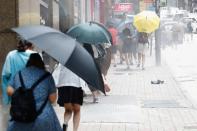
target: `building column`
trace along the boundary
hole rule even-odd
[[[105,4],[107,4],[104,0],[100,0],[100,9],[99,7],[100,11],[100,22],[104,24],[105,22],[105,16],[107,13],[105,9]]]
[[[62,32],[66,32],[74,23],[74,1],[72,0],[60,0],[59,3],[59,23],[60,29]]]
[[[12,0],[8,2],[7,0],[1,0],[0,9],[0,43],[1,48],[0,55],[0,68],[1,70],[4,63],[7,53],[11,50],[15,49],[16,47],[17,42],[16,38],[16,34],[10,31],[6,30],[7,29],[11,29],[9,28],[16,27],[18,24],[18,0]],[[1,82],[0,84],[0,96],[1,94]],[[1,80],[1,74],[0,76],[0,82]],[[0,69],[0,75],[1,73],[2,69],[1,71]]]

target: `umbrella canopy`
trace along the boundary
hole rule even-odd
[[[67,31],[67,34],[74,38],[81,43],[95,44],[110,43],[110,40],[111,38],[107,30],[106,30],[101,26],[97,23],[93,22],[89,22],[87,23],[79,24],[72,27]]]
[[[133,23],[137,30],[140,32],[150,33],[155,31],[159,26],[160,20],[156,13],[152,11],[144,11],[140,13],[135,16],[134,17],[134,23]]]
[[[95,24],[96,24],[102,28],[103,28],[103,29],[106,33],[110,41],[110,44],[112,44],[112,35],[111,34],[105,26],[101,23],[100,23],[94,21],[90,21]]]
[[[93,59],[90,55],[77,41],[61,32],[52,28],[44,26],[38,25],[33,25],[29,26],[24,26],[17,28],[13,28],[12,30],[19,34],[22,38],[32,43],[39,48],[44,51],[49,55],[65,66],[83,79],[89,84],[93,86],[98,89],[104,93],[105,93],[103,80],[101,74],[96,65]]]

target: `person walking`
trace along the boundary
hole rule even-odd
[[[84,43],[83,46],[92,57],[94,60],[98,70],[101,72],[99,64],[97,63],[94,55],[94,51],[92,45],[90,44]],[[99,98],[98,97],[99,91],[94,87],[90,85],[88,85],[88,87],[90,90],[92,94],[93,98],[93,103],[98,103],[99,102]]]
[[[187,27],[186,31],[187,35],[187,41],[190,41],[188,40],[192,41],[193,39],[193,33],[192,22],[191,21],[187,23]]]
[[[145,55],[147,52],[149,48],[148,34],[143,32],[139,32],[138,35],[138,50],[137,48],[138,56],[138,63],[137,67],[140,67],[141,65],[143,71],[145,68],[144,69],[145,59]]]
[[[137,47],[138,43],[137,38],[137,34],[138,33],[135,32],[131,33],[131,60],[130,58],[131,64],[137,64]]]
[[[30,45],[29,43],[27,47],[25,41],[22,41],[21,39],[17,45],[17,49],[9,52],[6,57],[5,62],[3,66],[2,73],[2,100],[4,105],[6,105],[10,104],[10,98],[7,94],[7,87],[9,82],[16,73],[16,72],[25,67],[26,64],[28,59],[29,59],[30,54],[34,52],[28,49],[32,47]]]
[[[58,65],[54,71],[53,73],[55,74],[59,74],[60,75],[56,75],[55,81],[56,85],[57,88],[58,86],[58,98],[57,103],[58,103],[60,107],[64,107],[65,110],[64,115],[63,131],[67,131],[68,123],[72,116],[73,113],[73,131],[77,131],[79,126],[80,120],[80,113],[81,115],[80,107],[83,103],[83,92],[82,88],[85,88],[86,86],[86,85],[85,81],[68,69],[62,65],[60,64],[58,64]]]
[[[116,60],[117,47],[118,49],[117,44],[117,40],[118,32],[116,28],[111,25],[109,25],[108,31],[109,31],[112,37],[112,46],[110,47],[111,51],[111,55],[112,59],[114,62],[114,66],[115,68],[117,63]]]
[[[123,45],[122,50],[123,48],[123,55],[127,65],[127,69],[131,68],[130,67],[129,65],[131,61],[129,60],[133,59],[131,57],[131,46],[132,42],[131,33],[129,29],[127,28],[125,28],[122,33],[122,37]]]
[[[48,72],[46,70],[43,62],[42,59],[38,53],[32,53],[30,56],[25,68],[24,68],[18,72],[16,74],[10,81],[7,90],[8,96],[12,96],[22,85],[24,88],[29,89],[40,79],[41,79],[43,75],[48,74],[47,77],[38,83],[33,90],[33,95],[34,97],[36,110],[39,111],[42,107],[42,110],[38,115],[35,120],[35,121],[28,123],[24,123],[16,120],[12,120],[12,119],[9,121],[7,131],[22,131],[20,130],[29,131],[62,131],[61,127],[55,112],[52,106],[52,105],[56,100],[56,90],[57,90],[55,86],[54,80],[51,74]],[[22,82],[23,80],[24,85],[25,86],[23,86]],[[12,109],[12,105],[11,103],[11,107]]]

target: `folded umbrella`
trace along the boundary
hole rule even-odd
[[[95,63],[93,59],[90,55],[77,41],[61,32],[52,28],[44,26],[38,25],[30,25],[28,26],[24,26],[16,28],[12,28],[12,30],[16,32],[18,34],[25,40],[29,41],[52,57],[72,71],[83,79],[89,84],[93,86],[97,89],[105,93],[103,80],[101,74],[97,68]]]

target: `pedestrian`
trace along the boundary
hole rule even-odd
[[[73,113],[73,131],[77,131],[79,126],[80,118],[81,110],[80,112],[80,107],[83,103],[83,92],[82,87],[83,89],[86,85],[85,81],[81,79],[81,78],[65,67],[63,65],[59,64],[55,70],[54,73],[59,72],[59,74],[57,78],[55,78],[56,87],[58,87],[58,99],[57,103],[58,103],[60,107],[64,107],[65,109],[64,118],[63,131],[66,131],[68,127],[68,123],[72,116]]]
[[[145,68],[144,69],[145,60],[145,56],[149,48],[148,34],[143,32],[139,32],[138,35],[138,50],[137,48],[138,56],[138,63],[137,67],[140,67],[141,65],[143,71]]]
[[[192,22],[190,20],[187,24],[187,28],[186,31],[187,35],[187,39],[188,41],[191,40],[192,42],[193,38],[193,33]],[[190,38],[189,39],[189,37],[190,37]]]
[[[108,30],[110,33],[112,37],[112,44],[110,48],[111,50],[111,59],[112,59],[114,63],[114,67],[116,67],[117,64],[116,59],[117,48],[118,48],[117,44],[117,40],[118,32],[116,28],[114,26],[110,25],[109,24]]]
[[[93,47],[92,48],[91,44],[84,43],[83,46],[92,57],[95,61],[95,63],[97,67],[97,68],[100,72],[100,68],[98,64],[97,64],[95,59]],[[90,85],[88,85],[88,87],[92,93],[93,99],[93,103],[98,103],[99,99],[98,97],[99,91],[94,87]]]
[[[58,103],[60,107],[64,107],[65,111],[64,116],[63,131],[67,131],[68,123],[72,116],[73,113],[73,131],[77,131],[79,126],[80,120],[80,113],[81,115],[80,107],[83,103],[83,92],[82,88],[85,88],[86,86],[86,85],[85,81],[68,69],[62,65],[60,64],[58,64],[58,65],[54,71],[53,73],[55,74],[60,74],[58,76],[56,75],[55,81],[56,85],[57,88],[58,86],[58,99],[57,103]]]
[[[118,45],[117,43],[117,50],[119,53],[120,64],[123,64],[124,59],[123,55],[123,51],[122,46],[123,48],[123,42],[121,36],[122,38],[122,32],[118,34],[117,41]]]
[[[12,96],[16,90],[23,85],[21,79],[23,80],[24,84],[24,88],[29,89],[31,88],[33,84],[39,80],[44,74],[48,74],[48,76],[44,79],[34,88],[33,93],[36,108],[37,112],[43,106],[41,113],[39,113],[35,120],[35,121],[28,123],[19,122],[15,120],[11,120],[9,121],[7,131],[22,131],[20,130],[29,131],[62,131],[60,124],[53,108],[52,105],[56,100],[56,89],[53,77],[52,76],[49,72],[47,72],[45,68],[44,63],[42,59],[38,53],[32,53],[27,63],[25,68],[24,68],[19,72],[17,72],[15,76],[10,80],[9,85],[10,85],[7,90],[8,96]],[[20,75],[21,72],[21,77]]]
[[[34,52],[32,51],[27,50],[32,47],[28,46],[27,47],[25,41],[20,40],[18,44],[17,45],[17,49],[9,52],[6,57],[5,62],[3,66],[2,75],[2,96],[3,104],[6,105],[10,104],[10,98],[7,94],[7,88],[8,84],[11,79],[15,74],[16,72],[25,67],[26,64],[28,59],[29,59],[30,54]]]
[[[123,55],[127,65],[127,69],[131,68],[130,67],[129,65],[132,63],[130,63],[131,61],[129,60],[133,59],[131,57],[131,47],[132,41],[131,34],[130,30],[126,27],[123,31],[122,33],[123,37],[122,35],[123,47],[122,46],[123,54]]]
[[[132,65],[138,62],[136,62],[137,60],[137,47],[138,41],[137,40],[137,36],[135,32],[134,32],[130,34],[131,36],[131,51],[130,64]]]

